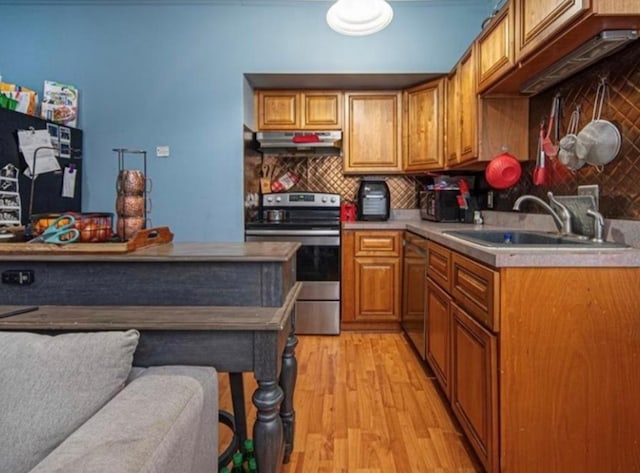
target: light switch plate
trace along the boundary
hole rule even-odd
[[[159,157],[169,157],[170,155],[170,147],[168,146],[157,146],[156,149],[156,156]]]
[[[599,187],[596,183],[592,185],[584,185],[578,186],[577,191],[578,195],[590,195],[594,197],[596,211],[599,211]]]

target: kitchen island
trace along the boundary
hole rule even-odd
[[[234,395],[234,411],[244,409],[237,398],[242,390],[237,381],[241,372],[253,372],[258,386],[253,396],[257,417],[253,432],[260,472],[277,472],[292,450],[294,425],[293,395],[296,375],[295,303],[301,285],[296,282],[296,243],[176,243],[151,247],[123,254],[63,254],[14,254],[0,255],[0,270],[4,281],[12,274],[20,274],[15,284],[3,284],[3,296],[0,314],[27,306],[37,306],[38,310],[0,319],[0,330],[70,331],[139,329],[142,335],[133,363],[140,366],[175,364],[207,365],[232,374],[232,391]]]

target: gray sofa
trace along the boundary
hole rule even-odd
[[[136,331],[102,334],[71,334],[51,336],[22,333],[0,332],[0,473],[211,473],[217,470],[218,389],[216,372],[212,367],[168,366],[132,369],[131,364],[138,338]]]

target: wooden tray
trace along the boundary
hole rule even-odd
[[[22,253],[27,254],[78,254],[93,253],[112,254],[127,253],[142,248],[155,245],[159,245],[171,242],[174,236],[168,227],[164,226],[140,230],[132,239],[124,242],[77,243],[61,245],[46,243],[34,243],[16,242],[0,243],[0,254],[18,254]]]

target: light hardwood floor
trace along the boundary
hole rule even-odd
[[[340,336],[300,336],[296,352],[298,361],[298,374],[294,403],[296,414],[295,444],[290,463],[284,466],[283,473],[421,473],[480,473],[481,469],[465,448],[462,434],[458,432],[434,384],[435,380],[429,379],[403,335],[397,333],[381,334],[343,332]],[[231,410],[230,395],[226,376],[220,376],[221,408]],[[245,375],[245,397],[248,401],[256,387],[251,375]],[[228,432],[221,431],[221,444],[225,445],[229,437]],[[255,409],[248,411],[249,425],[254,423]]]

